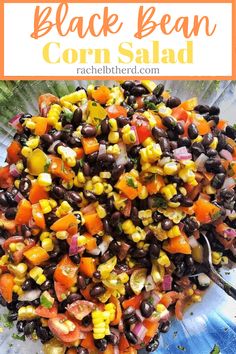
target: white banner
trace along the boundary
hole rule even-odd
[[[4,7],[4,76],[10,76],[53,77],[51,78],[85,76],[146,76],[185,77],[192,76],[197,77],[232,76],[232,5],[221,3],[180,3],[140,4],[134,3],[120,4],[92,3],[80,4],[74,3],[64,4],[58,9],[59,4],[55,3],[46,4],[42,3],[6,3]]]

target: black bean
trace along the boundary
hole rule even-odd
[[[154,222],[158,223],[159,222],[163,219],[163,215],[158,212],[159,211],[155,211],[152,213],[152,217],[154,221]]]
[[[163,84],[159,84],[154,88],[153,93],[157,98],[161,96],[164,91],[164,86]]]
[[[109,335],[106,337],[109,343],[113,345],[114,346],[118,345],[119,341],[119,337],[111,331],[110,335]]]
[[[13,322],[13,321],[17,320],[17,316],[18,316],[16,312],[12,312],[14,313],[9,313],[7,317],[7,318],[9,322]]]
[[[110,234],[111,233],[111,229],[109,225],[109,222],[107,218],[105,218],[102,220],[103,224],[104,230],[106,234]]]
[[[67,300],[67,303],[70,304],[78,300],[81,300],[82,298],[82,296],[81,295],[76,293],[73,293],[69,295],[66,300]]]
[[[168,129],[167,132],[167,136],[170,141],[176,141],[178,138],[178,134],[176,130],[174,130]]]
[[[77,346],[77,354],[89,354],[89,351],[85,348],[79,346],[78,348]]]
[[[64,196],[64,199],[70,204],[74,207],[78,207],[78,204],[80,204],[82,200],[82,199],[79,194],[74,191],[67,191]]]
[[[118,127],[121,128],[128,124],[130,124],[130,119],[126,117],[121,116],[116,119],[117,121]]]
[[[149,102],[154,104],[155,106],[158,102],[158,101],[157,97],[154,95],[151,94],[146,97],[145,98],[144,102],[147,107],[148,107],[148,104]]]
[[[130,344],[136,345],[138,343],[138,339],[136,335],[131,331],[125,331],[125,335]]]
[[[137,207],[133,206],[131,209],[131,212],[130,217],[135,226],[139,225],[138,211]]]
[[[87,327],[91,324],[92,320],[92,319],[91,315],[89,315],[85,316],[82,320],[82,325],[86,327]]]
[[[132,87],[130,91],[131,95],[133,95],[137,97],[137,96],[141,96],[148,93],[146,88],[144,86],[140,85],[136,85]]]
[[[110,220],[110,224],[114,227],[118,225],[120,221],[121,215],[122,214],[118,211],[114,212],[111,216]]]
[[[200,113],[201,114],[208,113],[209,111],[209,106],[205,105],[199,105],[194,108],[195,111]]]
[[[184,146],[189,147],[191,146],[191,141],[189,137],[180,137],[178,140],[178,146],[180,147]]]
[[[236,139],[236,129],[232,126],[228,125],[225,130],[226,136],[227,136],[234,140]]]
[[[159,139],[159,143],[162,151],[163,153],[165,152],[169,152],[171,151],[170,146],[168,139],[164,137],[160,137]]]
[[[203,146],[206,146],[204,147],[208,146],[213,142],[214,138],[212,134],[213,133],[208,133],[204,135],[203,138],[202,142]]]
[[[97,199],[96,195],[92,192],[88,190],[84,190],[83,193],[84,197],[90,202],[95,202]]]
[[[164,117],[162,120],[162,123],[168,128],[172,130],[174,129],[177,123],[175,119],[173,117],[169,116],[166,116],[168,117]]]
[[[17,321],[16,327],[18,332],[20,333],[24,332],[25,321]]]
[[[167,333],[169,331],[170,327],[170,321],[165,321],[167,322],[163,322],[159,325],[159,329],[161,333]]]
[[[88,163],[86,162],[84,162],[82,168],[82,170],[85,176],[90,176],[90,167]]]
[[[52,281],[51,281],[47,279],[40,287],[41,290],[43,291],[48,290],[53,287],[53,285]]]
[[[70,256],[70,258],[72,261],[73,262],[76,264],[79,264],[80,262],[80,255],[79,254],[75,254],[77,255]]]
[[[234,149],[230,144],[226,143],[224,148],[230,152],[231,153],[235,152],[234,151]]]
[[[156,127],[153,127],[152,130],[152,134],[155,140],[158,141],[159,141],[159,138],[162,137],[167,137],[167,135],[164,129]]]
[[[17,208],[15,207],[11,207],[13,208],[8,208],[5,212],[5,217],[10,220],[16,219],[15,218],[17,212]]]
[[[96,347],[97,348],[102,352],[106,350],[107,346],[107,341],[104,337],[103,339],[98,339],[94,340],[94,343]]]
[[[198,130],[196,125],[193,123],[191,123],[188,127],[188,135],[190,139],[194,139],[197,138],[198,134]]]
[[[210,116],[210,120],[214,122],[216,127],[217,123],[218,124],[220,119],[219,116],[215,115],[211,115],[213,116]]]
[[[126,321],[124,321],[126,326],[130,326],[139,321],[138,320],[138,319],[136,315],[135,314],[133,315],[127,319],[124,320]]]
[[[127,104],[131,106],[135,104],[136,103],[136,99],[134,95],[130,95],[127,99]]]
[[[120,250],[120,246],[116,240],[112,240],[112,241],[109,246],[110,251],[115,255],[118,255]]]
[[[183,290],[177,283],[173,282],[172,285],[172,290],[179,292],[182,292]]]
[[[174,108],[180,105],[181,104],[181,100],[178,97],[172,96],[170,97],[169,97],[166,103],[166,106],[170,108]]]
[[[128,319],[134,315],[135,313],[135,311],[133,307],[130,306],[128,307],[123,311],[123,315],[124,319]]]
[[[143,249],[139,249],[135,248],[132,252],[132,257],[135,258],[142,258],[147,256],[147,251],[146,251]]]
[[[109,123],[109,119],[107,116],[106,118],[102,120],[101,124],[101,128],[102,134],[107,135],[108,135],[110,130]]]
[[[96,297],[102,295],[106,292],[106,288],[101,284],[100,285],[96,285],[90,290],[90,294],[92,297]]]
[[[204,147],[201,143],[197,142],[194,142],[191,147],[191,152],[197,157],[201,155],[201,154],[205,152],[205,148]]]
[[[152,243],[151,245],[150,243],[149,250],[150,257],[153,259],[154,257],[154,259],[159,257],[160,251],[160,246],[158,244],[154,243]]]
[[[147,318],[151,316],[154,311],[154,307],[148,300],[144,300],[141,302],[140,309],[141,313],[143,317]]]
[[[33,279],[30,278],[26,280],[22,285],[22,289],[23,291],[32,290],[30,289],[35,288],[35,281],[34,283]]]
[[[44,134],[41,136],[41,140],[48,146],[49,146],[53,143],[54,139],[53,139],[52,135],[48,134]]]
[[[94,272],[93,275],[94,278],[100,280],[101,279],[101,275],[100,270],[99,272],[98,270]]]
[[[153,352],[157,350],[159,346],[159,342],[158,337],[154,336],[153,338],[146,347],[146,351],[149,352]]]
[[[177,122],[176,127],[175,128],[178,134],[181,135],[184,133],[184,128],[182,123],[181,122]]]
[[[219,115],[220,113],[220,108],[216,106],[211,106],[209,110],[209,114],[212,115]]]
[[[52,188],[51,192],[56,199],[63,199],[65,193],[65,189],[63,187],[54,185]]]
[[[112,256],[111,252],[109,250],[105,252],[100,258],[100,262],[103,263],[107,262]]]
[[[56,264],[50,264],[50,265],[44,268],[44,274],[46,277],[47,278],[52,278],[54,273],[56,269]]]
[[[74,128],[77,128],[80,124],[82,121],[82,110],[79,108],[78,108],[74,111],[73,116],[71,122]]]
[[[77,281],[77,285],[79,289],[84,290],[86,288],[86,284],[84,276],[80,275],[78,275]]]
[[[121,84],[121,87],[125,90],[126,90],[130,91],[135,85],[136,84],[132,81],[127,80],[125,81]]]
[[[225,174],[223,173],[219,173],[217,174],[213,177],[213,178],[211,182],[212,187],[216,189],[220,189],[223,185],[225,178]]]
[[[185,264],[184,262],[179,262],[181,263],[177,264],[176,269],[174,271],[174,275],[179,278],[180,278],[184,275],[185,269],[186,269]]]
[[[206,155],[209,157],[215,157],[217,155],[217,151],[211,148],[209,148],[208,150],[207,148]]]
[[[221,132],[218,136],[218,140],[217,149],[219,151],[225,148],[226,143],[226,139],[225,134],[224,136]]]
[[[27,322],[24,327],[24,334],[27,336],[31,335],[33,332],[35,328],[35,322],[33,321],[29,321],[31,322]]]
[[[48,327],[36,326],[36,333],[39,338],[42,342],[43,343],[44,343],[50,340],[53,336],[51,332]]]
[[[6,191],[5,194],[6,200],[7,198],[8,206],[17,206],[17,203],[14,199],[14,198],[13,194],[8,191]]]
[[[4,307],[7,306],[7,302],[6,301],[2,296],[0,293],[0,305]]]
[[[89,124],[85,124],[85,126],[84,124],[81,130],[81,134],[85,137],[94,137],[96,134],[96,128],[93,126]]]
[[[189,198],[185,197],[183,197],[181,201],[181,205],[185,207],[191,207],[193,205],[193,201]]]
[[[5,192],[0,192],[0,206],[5,207],[9,206],[8,205],[8,202],[4,193]]]
[[[216,173],[220,172],[219,169],[221,165],[221,164],[220,160],[218,160],[213,158],[209,158],[205,163],[205,167],[207,171],[207,172],[211,172]]]

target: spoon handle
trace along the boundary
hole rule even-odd
[[[234,287],[228,282],[224,279],[223,278],[220,274],[210,267],[209,272],[207,273],[208,275],[211,279],[214,282],[220,287],[229,295],[235,300],[236,300],[236,291],[235,287]]]

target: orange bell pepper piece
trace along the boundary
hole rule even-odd
[[[120,302],[116,297],[112,296],[110,298],[110,302],[111,302],[115,305],[116,309],[116,312],[114,320],[111,323],[111,325],[114,326],[118,325],[121,319],[122,315],[122,311],[121,307]]]
[[[36,266],[41,264],[46,261],[50,258],[48,254],[42,247],[38,246],[34,246],[32,247],[23,253],[23,254],[32,264]]]
[[[40,186],[36,181],[32,186],[29,193],[29,199],[32,204],[34,204],[38,203],[40,199],[47,199],[49,198],[49,194],[48,193],[43,186]]]
[[[10,175],[10,167],[8,164],[7,166],[1,167],[0,168],[0,188],[5,188],[12,187],[14,179],[13,176]]]
[[[90,257],[81,257],[80,263],[80,267],[79,270],[84,274],[89,277],[92,277],[94,272],[96,271],[95,261],[96,260]]]
[[[151,338],[156,334],[158,330],[159,323],[156,319],[156,321],[153,321],[146,319],[143,321],[143,325],[147,328],[146,336]]]
[[[155,179],[154,177],[150,182],[149,181],[146,185],[147,190],[150,195],[158,193],[160,189],[164,186],[165,186],[165,183],[163,177],[158,175],[154,175]]]
[[[142,294],[141,294],[134,296],[128,299],[123,301],[122,306],[125,309],[129,307],[130,306],[136,308],[134,309],[138,309],[141,301],[142,299]]]
[[[224,130],[227,124],[227,121],[223,120],[219,120],[219,122],[216,127],[218,128],[216,129],[223,130]]]
[[[141,184],[132,176],[127,173],[122,175],[121,176],[115,186],[118,189],[125,194],[126,197],[132,200],[136,198],[138,195],[138,193],[141,188]]]
[[[210,202],[204,199],[198,199],[195,203],[194,205],[195,215],[197,219],[200,223],[208,223],[213,221],[217,214],[220,210],[221,209]]]
[[[77,280],[77,276],[78,266],[72,262],[69,256],[65,255],[58,264],[54,273],[54,280],[62,284],[68,288],[69,288],[75,284]]]
[[[204,118],[205,117],[199,116],[194,115],[192,118],[193,123],[197,126],[199,134],[202,135],[206,134],[212,131],[211,130],[211,129],[208,123]]]
[[[85,299],[89,301],[93,301],[92,296],[91,298],[90,292],[94,285],[91,283],[87,285],[85,289],[81,289],[80,292]]]
[[[105,104],[108,100],[110,96],[110,90],[105,86],[100,86],[100,87],[92,92],[92,96],[94,99],[95,100],[101,104]]]
[[[34,129],[35,135],[36,135],[40,136],[46,133],[47,129],[47,127],[48,123],[47,118],[38,116],[34,116],[36,117],[32,117],[31,119],[35,124],[35,131]]]
[[[7,150],[7,162],[11,164],[19,161],[21,157],[20,158],[21,150],[21,146],[19,142],[15,140],[14,139],[8,147]]]
[[[84,152],[83,148],[75,147],[77,148],[72,149],[76,152],[77,158],[78,159],[79,159],[83,158],[84,154]]]
[[[86,250],[90,251],[96,248],[97,247],[96,238],[94,237],[90,234],[87,233],[83,235],[86,237],[87,242],[85,246]]]
[[[167,308],[176,301],[179,297],[179,293],[178,293],[174,291],[170,291],[168,292],[161,297],[163,298],[161,298],[159,303],[163,304],[166,308]]]
[[[187,254],[191,254],[191,248],[187,240],[187,239],[188,238],[183,235],[169,239],[165,244],[164,242],[163,249],[166,251],[172,254],[178,253]]]
[[[46,224],[44,214],[43,215],[42,210],[39,204],[37,203],[32,205],[32,215],[34,220],[36,224],[39,228],[44,229],[46,228]]]
[[[114,350],[112,345],[110,344],[109,344],[106,349],[105,351],[101,352],[98,353],[101,354],[103,353],[104,354],[114,354]]]
[[[32,206],[30,202],[26,199],[22,199],[19,203],[17,213],[15,219],[16,224],[22,225],[23,224],[27,224],[31,218],[32,216]]]
[[[12,301],[13,290],[14,282],[14,277],[12,274],[8,273],[5,273],[0,276],[0,292],[3,297],[7,303],[13,302]]]
[[[193,111],[194,109],[198,104],[198,102],[197,97],[192,97],[194,98],[191,98],[181,103],[179,107],[180,107],[187,111]]]
[[[56,221],[51,225],[50,229],[56,232],[59,231],[70,231],[72,228],[77,230],[78,226],[77,220],[74,214],[70,213],[61,218]],[[75,234],[77,232],[76,230]],[[73,231],[75,231],[74,229]]]
[[[51,162],[48,169],[49,171],[49,173],[51,173],[67,181],[69,181],[73,179],[75,175],[74,171],[60,158],[56,156],[52,155],[50,155],[48,156],[51,161]]]
[[[121,353],[125,353],[125,349],[126,351],[130,346],[130,345],[124,334],[122,334],[120,338],[119,347],[120,354]]]
[[[163,125],[161,117],[155,115],[156,125],[158,128],[166,130],[166,127]]]
[[[99,144],[96,138],[94,137],[90,137],[92,138],[82,138],[81,140],[85,154],[87,155],[99,150]]]
[[[94,214],[86,214],[84,215],[85,225],[88,231],[91,235],[94,235],[98,233],[103,230],[103,224],[97,213],[92,213]]]
[[[177,120],[182,120],[186,122],[188,119],[188,112],[181,107],[179,106],[177,107],[172,109],[172,113],[171,115]]]

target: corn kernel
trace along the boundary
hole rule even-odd
[[[29,275],[32,279],[37,280],[38,277],[43,273],[43,269],[40,267],[37,266],[33,268],[29,271]]]
[[[85,177],[83,173],[84,172],[79,171],[77,175],[78,182],[83,183],[87,182],[86,181]]]
[[[101,219],[105,218],[107,214],[106,215],[106,211],[105,208],[100,205],[98,205],[96,209],[98,215]]]
[[[103,182],[102,181],[100,177],[95,175],[95,176],[92,177],[92,183],[95,184],[99,182]]]
[[[43,213],[44,214],[48,213],[52,211],[52,209],[50,205],[48,200],[46,199],[42,199],[38,201],[40,202],[39,203]]]
[[[117,132],[111,131],[108,135],[108,140],[110,143],[115,144],[119,142],[119,133]]]
[[[110,179],[111,177],[111,173],[108,171],[103,171],[101,172],[100,172],[99,176],[101,177],[99,178],[106,179]]]
[[[193,302],[201,302],[202,299],[200,295],[198,295],[194,294],[191,298]]]
[[[93,191],[94,186],[93,185],[92,181],[90,180],[86,182],[84,189],[89,191]]]
[[[81,235],[82,236],[78,236],[77,240],[77,244],[79,248],[80,247],[83,246],[87,244],[87,238],[85,236]]]
[[[96,183],[95,183],[93,187],[93,192],[97,195],[101,195],[104,191],[104,187],[102,183],[100,182]]]
[[[167,233],[167,234],[169,238],[173,238],[181,235],[181,233],[178,225],[176,225],[172,227]]]
[[[122,223],[122,227],[123,231],[127,234],[131,234],[130,235],[134,233],[136,230],[136,229],[133,223],[129,218],[128,220],[127,220]]]
[[[186,295],[188,296],[192,296],[194,294],[194,290],[191,288],[186,290]]]
[[[140,199],[142,200],[147,198],[148,196],[148,191],[146,187],[147,186],[142,186],[140,190],[139,188],[138,195],[139,199]]]
[[[43,274],[41,274],[36,281],[36,282],[38,285],[42,285],[46,280],[46,276]]]
[[[115,132],[118,130],[118,127],[116,119],[112,118],[110,120],[109,118],[109,123],[110,131]]]
[[[54,245],[52,240],[51,238],[47,238],[43,240],[41,244],[42,245],[42,249],[43,248],[48,252],[52,251],[54,249]]]
[[[15,284],[20,286],[25,282],[26,278],[25,277],[21,278],[16,277],[15,276],[14,281]]]
[[[30,138],[26,143],[26,145],[32,149],[34,149],[38,147],[40,139],[38,138],[40,137],[33,137],[35,138]]]
[[[22,160],[20,160],[16,163],[16,167],[19,172],[22,172],[24,170],[24,166]]]
[[[32,153],[32,149],[30,147],[24,146],[21,151],[21,154],[26,158],[28,158],[31,153]]]
[[[32,130],[35,129],[36,125],[31,119],[27,119],[29,120],[26,120],[25,125],[28,129]]]
[[[11,252],[15,252],[16,250],[16,244],[14,243],[10,243],[9,246],[9,248]]]
[[[56,232],[56,237],[61,240],[64,240],[68,238],[69,233],[66,231],[60,231]]]
[[[57,205],[57,202],[53,199],[50,198],[49,201],[49,203],[53,210]]]
[[[40,186],[44,186],[46,187],[51,185],[52,183],[52,179],[50,174],[48,173],[40,173],[37,179],[38,183]]]
[[[212,142],[209,146],[211,148],[215,150],[216,150],[218,143],[218,138],[216,137],[215,136]]]
[[[165,175],[175,175],[177,172],[179,168],[179,166],[176,162],[172,161],[173,162],[169,162],[165,164],[163,170]]]
[[[124,285],[126,283],[129,281],[129,277],[127,273],[123,272],[124,273],[120,273],[118,276],[118,277]]]
[[[42,240],[49,238],[51,236],[50,232],[47,232],[45,231],[41,233],[40,236],[40,241],[44,241]]]

